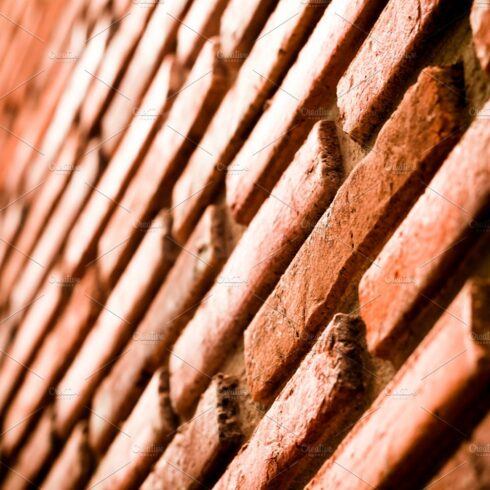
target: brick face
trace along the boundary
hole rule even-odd
[[[487,142],[489,131],[488,121],[484,118],[477,118],[439,171],[431,181],[424,181],[426,190],[395,234],[385,247],[376,261],[376,267],[371,267],[361,281],[359,292],[361,303],[367,303],[361,312],[367,326],[367,339],[369,350],[400,363],[418,339],[426,332],[423,324],[415,322],[407,329],[407,323],[429,303],[444,283],[443,271],[456,266],[464,251],[461,245],[469,246],[485,234],[490,196],[488,167],[485,163],[489,149]],[[434,234],[434,225],[443,222],[439,234]],[[482,114],[490,109],[488,104],[482,110]]]
[[[339,309],[349,309],[349,295],[362,274],[374,260],[377,252],[404,216],[406,205],[412,203],[424,189],[424,181],[432,175],[452,146],[460,124],[462,113],[457,86],[458,69],[431,69],[421,73],[418,83],[409,90],[397,110],[381,132],[371,152],[356,166],[339,191],[330,207],[323,216],[247,330],[245,336],[247,368],[252,395],[257,399],[265,399],[270,396],[297,362],[303,352],[309,348],[319,329]],[[360,304],[372,299],[363,297]],[[314,257],[315,268],[310,266]]]
[[[170,361],[172,403],[179,414],[188,412],[207,384],[210,376],[224,359],[227,351],[237,340],[246,325],[279,278],[285,267],[311,229],[311,224],[316,221],[333,196],[341,180],[342,166],[335,129],[332,123],[322,122],[314,128],[303,148],[297,154],[295,160],[273,191],[251,225],[245,232],[209,294],[210,299],[201,305],[175,345]],[[257,242],[256,235],[263,236],[263,241]],[[301,188],[301,196],[296,192]]]
[[[487,0],[163,0],[3,0],[0,7],[0,315],[0,489],[238,489],[489,488],[490,463],[488,442],[490,358],[489,148],[490,88],[489,6]]]

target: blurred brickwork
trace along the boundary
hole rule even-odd
[[[490,2],[476,0],[0,0],[0,400],[0,488],[216,489],[490,489],[490,234]]]

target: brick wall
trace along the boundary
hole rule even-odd
[[[0,148],[0,487],[7,489],[300,489],[429,488],[466,490],[490,488],[490,252],[490,3],[482,0],[72,0],[0,1]]]

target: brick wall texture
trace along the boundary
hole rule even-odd
[[[490,0],[0,0],[0,447],[0,489],[291,490],[437,489],[490,490]]]

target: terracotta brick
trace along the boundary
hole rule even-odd
[[[461,15],[461,10],[455,11],[449,7],[450,2],[442,0],[411,0],[404,2],[402,6],[396,0],[391,0],[380,16],[372,30],[369,39],[365,42],[354,60],[338,84],[337,93],[340,115],[344,130],[358,140],[366,140],[392,107],[396,94],[407,75],[414,67],[414,60],[428,35],[450,23]]]
[[[229,0],[194,0],[189,10],[183,19],[178,19],[181,23],[177,36],[176,57],[183,66],[192,67],[197,58],[200,51],[204,44],[213,42],[209,39],[220,34],[221,17],[227,5]]]
[[[89,196],[93,186],[96,184],[99,173],[99,163],[98,154],[90,153],[83,158],[74,174],[54,211],[44,229],[30,257],[26,262],[21,274],[11,294],[11,311],[16,311],[23,308],[33,300],[49,273],[51,268],[62,249],[68,234],[72,228]],[[68,271],[67,276],[74,277]]]
[[[245,352],[249,384],[254,400],[265,400],[272,396],[310,346],[318,331],[337,311],[350,311],[350,298],[364,272],[401,221],[409,208],[424,189],[424,184],[435,172],[459,136],[459,128],[463,115],[458,87],[460,74],[458,68],[428,68],[422,72],[417,83],[409,90],[398,108],[381,132],[372,150],[352,171],[337,194],[332,204],[323,216],[245,333]]]
[[[160,369],[153,377],[128,419],[124,424],[113,443],[98,466],[96,472],[89,483],[102,489],[125,488],[139,488],[145,479],[154,463],[159,459],[175,432],[176,426],[176,418],[172,411],[168,394],[168,374]]]
[[[166,204],[172,184],[194,150],[206,153],[207,149],[199,144],[201,138],[211,117],[222,98],[227,87],[227,78],[223,63],[216,55],[219,49],[218,45],[206,45],[183,87],[178,94],[162,128],[150,148],[147,155],[130,184],[112,218],[105,229],[100,241],[100,249],[104,251],[114,250],[114,253],[105,255],[101,260],[102,274],[111,274],[134,248],[141,238],[141,228],[150,221],[158,210]]]
[[[72,490],[83,487],[87,482],[89,476],[95,463],[93,455],[90,451],[87,439],[87,426],[86,421],[81,421],[74,430],[70,438],[66,441],[62,451],[51,468],[46,478],[42,483],[42,488],[47,490],[51,489],[62,490]]]
[[[31,254],[59,200],[76,168],[76,154],[78,142],[77,135],[73,131],[69,136],[58,158],[50,164],[50,173],[39,187],[33,191],[37,193],[33,199],[33,204],[29,209],[24,223],[15,241],[15,248],[27,255]],[[13,287],[28,257],[21,254],[14,254],[15,259],[8,262],[2,272],[2,294],[6,295]]]
[[[8,456],[15,452],[19,445],[35,422],[40,409],[48,400],[59,396],[66,397],[77,396],[69,390],[59,392],[55,387],[96,318],[104,301],[104,291],[100,291],[96,269],[90,268],[81,281],[75,288],[69,303],[53,329],[46,338],[31,364],[30,369],[25,375],[24,382],[17,392],[6,413],[3,423],[3,427],[12,429],[2,436],[1,450],[3,455]]]
[[[270,196],[240,240],[210,292],[209,300],[201,305],[177,342],[170,360],[172,404],[178,413],[187,413],[209,382],[209,378],[218,368],[253,316],[274,286],[292,258],[310,232],[313,225],[331,201],[341,181],[342,173],[342,163],[334,123],[321,121],[313,130],[304,146],[298,152],[292,164],[272,192]]]
[[[277,399],[266,413],[250,439],[230,465],[218,483],[215,489],[240,488],[283,488],[303,468],[312,464],[312,456],[323,447],[323,458],[329,455],[323,444],[333,446],[354,412],[358,410],[363,391],[362,352],[361,342],[363,327],[358,317],[340,314],[336,315]]]
[[[210,206],[187,243],[136,331],[127,347],[128,354],[121,357],[115,362],[111,371],[102,383],[94,397],[93,408],[102,418],[90,417],[90,441],[93,448],[99,453],[103,453],[114,436],[114,427],[120,424],[129,414],[152,375],[168,356],[168,351],[201,302],[208,300],[204,296],[211,285],[227,256],[227,247],[225,229],[225,214],[222,207]]]
[[[102,122],[102,130],[103,150],[109,156],[113,154],[117,147],[136,110],[138,109],[145,93],[165,56],[171,52],[176,42],[177,31],[180,25],[174,18],[183,18],[190,4],[190,0],[170,0],[163,2],[157,2],[155,9],[118,88],[119,92],[126,96],[114,98],[111,104],[105,113]]]
[[[51,437],[51,413],[49,409],[44,412],[36,428],[30,435],[29,441],[22,449],[15,462],[8,466],[8,473],[2,484],[5,489],[20,490],[29,489],[37,487],[36,483],[38,475],[43,471],[45,464],[53,450],[54,442]]]
[[[237,421],[238,415],[236,396],[238,384],[236,379],[219,373],[214,378],[210,385],[202,397],[196,409],[195,415],[191,421],[181,427],[147,479],[141,488],[145,490],[153,490],[165,488],[178,488],[182,490],[189,490],[197,488],[210,488],[224,469],[236,450],[241,439],[241,435]]]
[[[181,177],[176,184],[172,199],[174,204],[174,236],[181,241],[185,241],[191,232],[201,213],[209,203],[226,176],[226,168],[239,150],[263,109],[264,104],[277,88],[307,37],[320,17],[326,5],[325,3],[313,6],[306,2],[295,0],[290,2],[280,2],[268,20],[259,39],[244,63],[234,84],[224,99],[202,140],[202,146],[208,149],[210,154],[198,151],[194,152]],[[229,172],[236,173],[238,179],[248,169],[232,167]],[[229,64],[237,61],[233,58],[226,58],[224,51],[217,54]],[[283,19],[290,19],[285,24]]]
[[[442,167],[432,180],[423,179],[425,191],[378,257],[374,265],[366,272],[359,286],[360,303],[365,305],[362,310],[362,315],[367,327],[367,341],[369,350],[377,355],[391,359],[398,364],[407,356],[426,331],[428,326],[415,320],[415,316],[427,306],[447,281],[446,272],[456,267],[466,250],[487,230],[490,195],[490,181],[489,168],[484,162],[490,154],[488,143],[490,131],[486,117],[477,117]],[[481,110],[483,114],[490,112],[490,102]]]
[[[80,126],[82,131],[86,133],[99,125],[102,115],[108,107],[113,98],[126,96],[118,92],[118,87],[121,80],[141,37],[153,11],[153,7],[144,6],[134,2],[129,12],[123,15],[120,26],[108,45],[103,62],[96,73],[91,73],[95,76],[91,84],[80,113]]]
[[[490,416],[487,414],[484,418],[471,433],[471,437],[466,441],[462,442],[457,450],[430,481],[428,486],[434,490],[443,490],[449,488],[456,488],[459,490],[483,490],[490,485],[490,466],[488,463],[489,454],[490,426]]]
[[[307,489],[330,489],[367,487],[374,488],[420,488],[417,479],[426,467],[433,464],[433,458],[427,458],[427,454],[436,454],[445,438],[465,439],[467,435],[460,428],[462,416],[482,394],[490,375],[490,352],[487,345],[478,341],[479,335],[488,335],[488,303],[490,291],[489,283],[470,283],[463,290],[422,343],[345,439],[309,485]],[[384,457],[371,458],[373,453]]]
[[[347,67],[365,36],[371,24],[385,3],[385,0],[359,0],[353,5],[342,0],[332,0],[297,59],[247,140],[231,164],[231,168],[249,169],[238,178],[228,175],[227,184],[227,200],[231,207],[236,220],[241,223],[248,224],[289,163],[316,121],[324,117],[335,96],[335,88],[340,77]]]
[[[239,0],[231,0],[225,12],[221,23],[220,36],[222,44],[222,51],[223,57],[229,59],[235,57],[243,58],[247,56],[261,30],[275,6],[277,2],[273,0],[251,0],[245,3]]]
[[[110,217],[116,208],[121,207],[120,200],[131,178],[145,156],[160,125],[165,118],[169,102],[167,97],[175,80],[174,72],[175,66],[172,57],[167,57],[163,63],[146,95],[139,112],[135,114],[129,130],[117,152],[110,161],[100,180],[95,187],[88,203],[69,237],[64,256],[64,265],[73,275],[77,275],[84,265],[96,257],[95,248],[102,233]],[[131,209],[122,207],[126,217],[131,214]],[[88,150],[89,154],[95,153],[97,146],[93,146]],[[104,253],[109,250],[102,248],[100,252]],[[118,277],[110,277],[112,283]]]
[[[490,4],[484,0],[475,0],[472,7],[470,19],[473,33],[473,42],[476,53],[483,69],[490,73]]]
[[[75,358],[58,386],[60,390],[68,389],[77,393],[77,396],[66,399],[58,398],[55,402],[55,429],[61,437],[65,437],[70,431],[84,407],[88,402],[107,369],[117,358],[126,344],[150,302],[159,285],[173,264],[175,255],[175,245],[168,239],[171,223],[168,212],[163,212],[149,227],[144,239],[108,298],[105,304],[101,306],[103,310]]]

